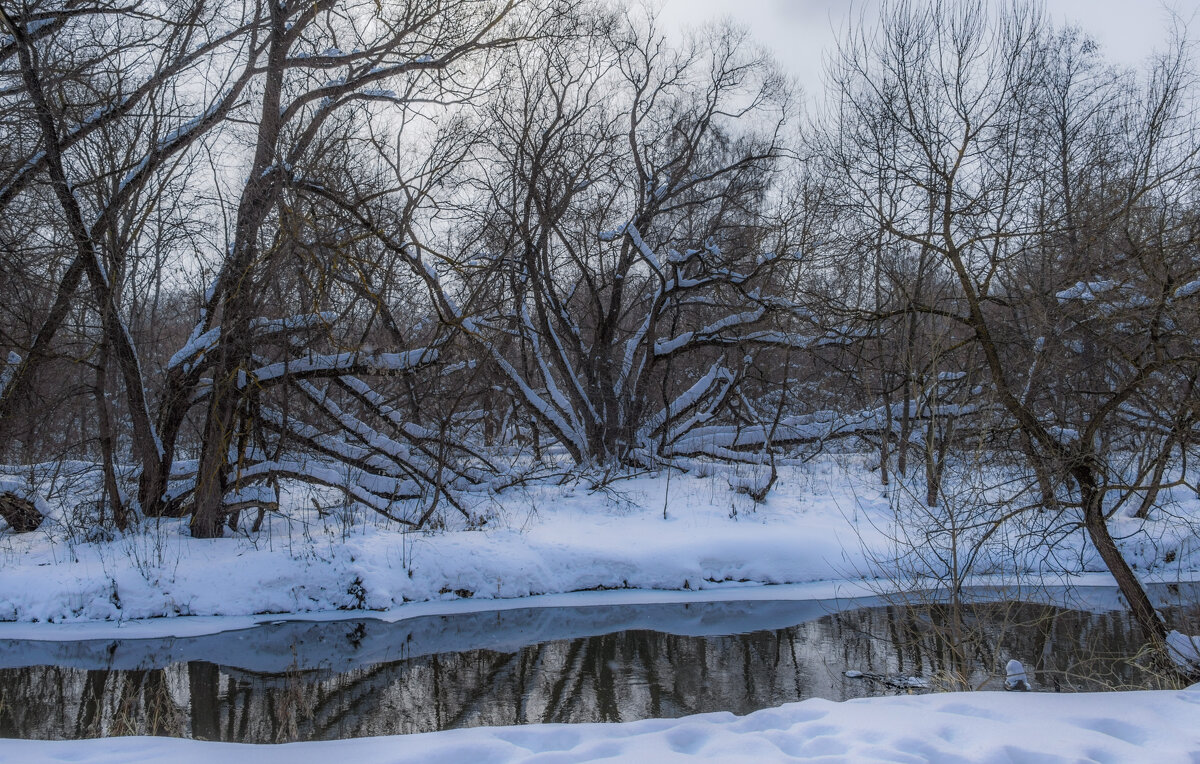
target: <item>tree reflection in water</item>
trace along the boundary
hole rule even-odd
[[[402,648],[388,660],[336,671],[295,661],[285,670],[252,671],[203,660],[178,660],[160,667],[110,669],[46,665],[0,669],[0,736],[59,738],[144,734],[246,742],[315,740],[428,731],[458,727],[553,722],[615,722],[725,710],[740,714],[814,696],[837,700],[895,692],[910,677],[922,677],[933,689],[999,688],[1008,658],[1024,661],[1038,690],[1057,691],[1156,686],[1158,676],[1130,656],[1137,651],[1140,634],[1124,612],[1090,613],[1034,604],[993,603],[953,609],[947,606],[880,606],[829,614],[794,626],[721,636],[684,636],[643,629],[540,642],[510,649],[476,649],[411,656]],[[367,631],[365,623],[320,624],[321,639],[354,650]],[[846,670],[864,671],[868,679],[846,678]]]

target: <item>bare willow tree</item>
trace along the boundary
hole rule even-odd
[[[786,150],[790,99],[787,83],[741,32],[729,27],[707,29],[680,51],[670,47],[651,23],[603,10],[514,57],[503,73],[507,84],[481,111],[479,126],[486,139],[463,170],[467,193],[461,212],[474,236],[457,238],[455,255],[413,235],[414,255],[440,272],[430,282],[442,321],[457,326],[494,367],[516,404],[577,464],[606,465],[655,459],[687,433],[724,410],[754,347],[798,345],[802,340],[781,330],[793,316],[792,305],[773,290],[771,277],[791,267],[793,252],[775,252],[765,215]]]

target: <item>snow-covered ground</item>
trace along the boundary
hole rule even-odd
[[[32,534],[0,533],[0,639],[74,640],[91,638],[204,635],[279,618],[322,620],[370,612],[383,620],[497,609],[726,600],[815,600],[857,597],[912,584],[915,571],[938,560],[946,534],[920,535],[921,511],[901,493],[887,494],[859,456],[831,456],[783,469],[774,490],[762,505],[735,489],[755,478],[718,469],[710,475],[643,475],[591,490],[587,483],[531,485],[482,499],[471,510],[486,521],[480,528],[407,533],[359,510],[315,511],[308,496],[294,496],[258,531],[215,540],[191,540],[183,520],[152,522],[115,537],[87,539],[86,530],[67,521],[73,499],[69,491],[48,498],[52,519]],[[837,703],[815,699],[736,717],[727,713],[626,723],[460,729],[428,734],[273,746],[244,746],[161,738],[128,738],[54,742],[7,740],[0,743],[0,762],[304,761],[584,761],[604,758],[635,761],[708,760],[721,761],[1200,761],[1200,688],[1187,691],[1095,694],[981,693],[874,698]],[[1052,548],[1035,542],[1060,523],[1033,512],[990,538],[964,574],[981,583],[1109,584],[1103,566],[1079,532],[1055,534]],[[1200,550],[1195,529],[1200,503],[1186,491],[1163,492],[1164,507],[1148,523],[1124,517],[1113,521],[1125,553],[1145,581],[1171,582],[1200,579]],[[896,519],[911,509],[907,537],[925,540],[898,558]]]
[[[897,506],[858,457],[834,456],[786,469],[763,505],[732,489],[740,475],[642,475],[590,491],[587,484],[530,486],[483,499],[473,510],[488,521],[479,529],[407,534],[360,510],[347,517],[340,509],[318,515],[307,497],[294,497],[284,515],[271,517],[260,532],[212,540],[191,539],[182,520],[161,520],[108,540],[87,541],[60,520],[27,535],[0,534],[0,622],[0,637],[79,638],[61,624],[121,624],[150,618],[134,628],[141,635],[216,631],[266,619],[273,614],[413,611],[411,603],[471,600],[468,607],[495,607],[482,601],[599,589],[678,591],[680,597],[789,599],[860,595],[906,582],[911,567],[893,565],[892,530]],[[1131,519],[1117,521],[1124,550],[1146,581],[1196,579],[1200,554],[1192,519],[1200,515],[1195,496],[1165,494],[1174,516],[1144,525]],[[968,572],[978,577],[1061,576],[1090,572],[1086,583],[1107,584],[1103,566],[1079,532],[1059,538],[1052,553],[1035,544],[1013,552],[1038,530],[1028,524],[994,536]],[[775,585],[766,595],[755,590],[769,584],[811,587],[791,595]],[[54,514],[63,516],[69,499],[60,499]]]
[[[306,762],[353,761],[359,764],[414,762],[539,762],[543,764],[590,761],[670,762],[675,761],[756,762],[796,761],[861,762],[1200,762],[1200,684],[1188,690],[1079,694],[1009,693],[952,693],[860,699],[841,703],[812,699],[741,716],[723,713],[615,724],[545,725],[461,729],[425,734],[266,746],[200,742],[165,738],[113,738],[102,740],[54,742],[7,740],[0,744],[0,762],[102,764],[237,762],[300,764]]]

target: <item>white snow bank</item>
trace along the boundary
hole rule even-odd
[[[1166,641],[1167,650],[1170,657],[1179,667],[1188,672],[1200,672],[1200,636],[1190,636],[1174,630],[1168,634]]]
[[[50,520],[56,520],[56,512],[29,483],[16,478],[0,475],[0,494],[10,494],[32,503],[37,511]],[[6,527],[4,521],[0,519],[0,527]]]
[[[417,762],[577,762],[603,760],[651,762],[698,761],[739,762],[820,761],[961,762],[1037,761],[1041,764],[1084,761],[1196,761],[1200,745],[1200,692],[1188,690],[1077,694],[1006,693],[957,693],[860,699],[841,703],[812,699],[738,717],[726,712],[619,724],[543,725],[474,728],[423,734],[282,745],[245,745],[143,737],[51,742],[6,740],[0,748],[0,762],[75,762],[83,764],[170,762],[253,762],[257,764],[352,761],[358,764]]]
[[[0,622],[0,635],[21,623],[49,639],[65,625],[102,622],[112,627],[144,619],[154,634],[213,632],[261,621],[278,614],[411,611],[419,601],[443,608],[454,601],[474,609],[494,609],[500,600],[596,589],[736,592],[735,598],[753,597],[756,589],[768,589],[765,598],[790,599],[780,585],[867,581],[852,597],[891,587],[885,577],[892,509],[875,476],[856,463],[846,467],[831,460],[780,469],[778,482],[764,504],[729,489],[731,485],[755,475],[757,467],[726,468],[709,476],[642,476],[590,492],[585,485],[535,485],[481,498],[471,512],[489,519],[483,529],[411,534],[381,522],[372,512],[328,506],[318,513],[309,494],[281,491],[281,513],[271,513],[259,532],[214,540],[190,539],[186,521],[164,519],[110,539],[91,540],[52,522],[36,533],[0,536]],[[1200,516],[1200,501],[1179,491],[1171,519],[1113,519],[1124,552],[1144,581],[1186,582],[1200,566],[1200,549],[1191,541],[1194,525],[1173,518]],[[1028,581],[1096,573],[1102,578],[1063,583],[1109,585],[1113,582],[1081,532],[1062,540],[1054,558],[1037,551],[1018,559],[1010,541],[1019,533],[1030,537],[1039,529],[1022,527],[993,537],[994,545],[974,562],[971,579],[1022,572]],[[228,625],[174,618],[181,615],[225,618]],[[58,500],[54,511],[65,514],[70,500]],[[835,594],[806,593],[808,597],[847,596],[841,589]]]
[[[880,534],[868,523],[855,528],[855,513],[887,510],[878,490],[852,484],[833,473],[784,476],[772,497],[763,506],[729,490],[725,479],[644,478],[621,482],[601,493],[580,487],[540,486],[504,494],[501,503],[477,508],[492,515],[485,529],[412,534],[374,523],[370,512],[359,512],[353,525],[342,524],[338,512],[317,516],[306,497],[282,496],[286,516],[272,514],[260,533],[214,540],[191,539],[185,521],[165,519],[109,541],[82,543],[43,533],[0,537],[4,584],[0,589],[0,621],[53,623],[116,622],[177,616],[245,616],[352,609],[386,611],[419,601],[461,599],[492,600],[595,589],[693,590],[745,585],[807,583],[858,578],[871,567],[859,544],[858,531],[875,540]]]

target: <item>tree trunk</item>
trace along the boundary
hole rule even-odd
[[[901,477],[907,477],[907,465],[909,441],[911,434],[911,402],[912,396],[911,373],[906,366],[904,373],[902,392],[903,409],[901,415],[899,436],[897,450],[897,471]]]
[[[1136,621],[1148,640],[1159,645],[1163,645],[1168,632],[1165,624],[1156,611],[1146,591],[1126,561],[1109,532],[1102,505],[1103,494],[1099,491],[1093,471],[1084,465],[1073,470],[1073,475],[1079,485],[1084,511],[1084,525],[1091,541],[1118,585],[1121,593],[1127,601]]]
[[[884,384],[882,402],[884,410],[884,425],[880,437],[880,449],[879,460],[881,485],[886,488],[890,484],[889,467],[889,448],[893,425],[892,406],[892,401],[889,388]]]
[[[0,437],[7,443],[11,436],[9,423],[13,415],[13,410],[26,396],[38,369],[49,356],[50,344],[69,314],[75,293],[84,273],[84,255],[80,253],[74,259],[59,283],[53,305],[49,313],[39,327],[32,346],[14,370],[8,384],[0,392]]]
[[[46,352],[37,348],[39,343],[47,344],[64,318],[68,303],[81,274],[86,274],[96,298],[107,350],[112,353],[125,387],[133,438],[135,454],[142,464],[143,472],[153,475],[161,471],[162,449],[149,414],[145,384],[136,350],[121,316],[117,291],[102,260],[102,251],[85,222],[82,209],[64,167],[56,116],[43,87],[36,58],[36,50],[24,28],[16,23],[0,7],[0,12],[15,40],[25,88],[35,108],[52,188],[63,212],[76,250],[76,256],[60,287],[50,319],[42,328],[24,367],[17,369],[10,386],[14,388],[0,403],[0,414],[6,414],[22,385],[26,385],[33,367]]]
[[[1140,519],[1146,519],[1155,503],[1162,486],[1162,481],[1173,450],[1180,441],[1184,432],[1191,427],[1191,422],[1186,420],[1177,424],[1168,436],[1154,464],[1153,472],[1144,497],[1134,516]]]
[[[225,511],[223,504],[227,483],[229,448],[236,433],[237,416],[243,394],[239,381],[250,355],[255,263],[259,253],[258,238],[263,222],[274,205],[279,192],[278,142],[282,126],[281,113],[282,86],[289,43],[286,9],[271,3],[271,36],[254,159],[250,175],[239,202],[234,242],[213,295],[219,295],[221,327],[207,418],[204,426],[201,456],[197,474],[191,532],[195,538],[213,538],[222,536]]]
[[[189,661],[187,665],[188,685],[191,716],[191,737],[198,740],[220,740],[220,672],[216,665],[199,661]]]
[[[102,464],[104,492],[111,507],[113,523],[119,531],[124,531],[127,526],[127,514],[121,497],[115,469],[115,435],[107,395],[108,345],[106,341],[101,343],[97,365],[94,392],[98,424],[98,435]],[[103,515],[99,520],[103,523]]]
[[[190,525],[191,535],[197,538],[217,538],[223,535],[223,504],[227,481],[226,473],[229,448],[234,430],[234,419],[237,407],[237,390],[236,386],[238,365],[235,360],[224,358],[215,369],[211,403],[203,434],[202,452],[197,472],[193,514]],[[227,355],[229,351],[225,349],[221,355]]]
[[[924,467],[926,482],[926,497],[925,502],[928,507],[937,507],[940,493],[940,472],[937,455],[938,451],[935,447],[936,428],[934,415],[930,406],[929,419],[926,426],[924,456]]]

